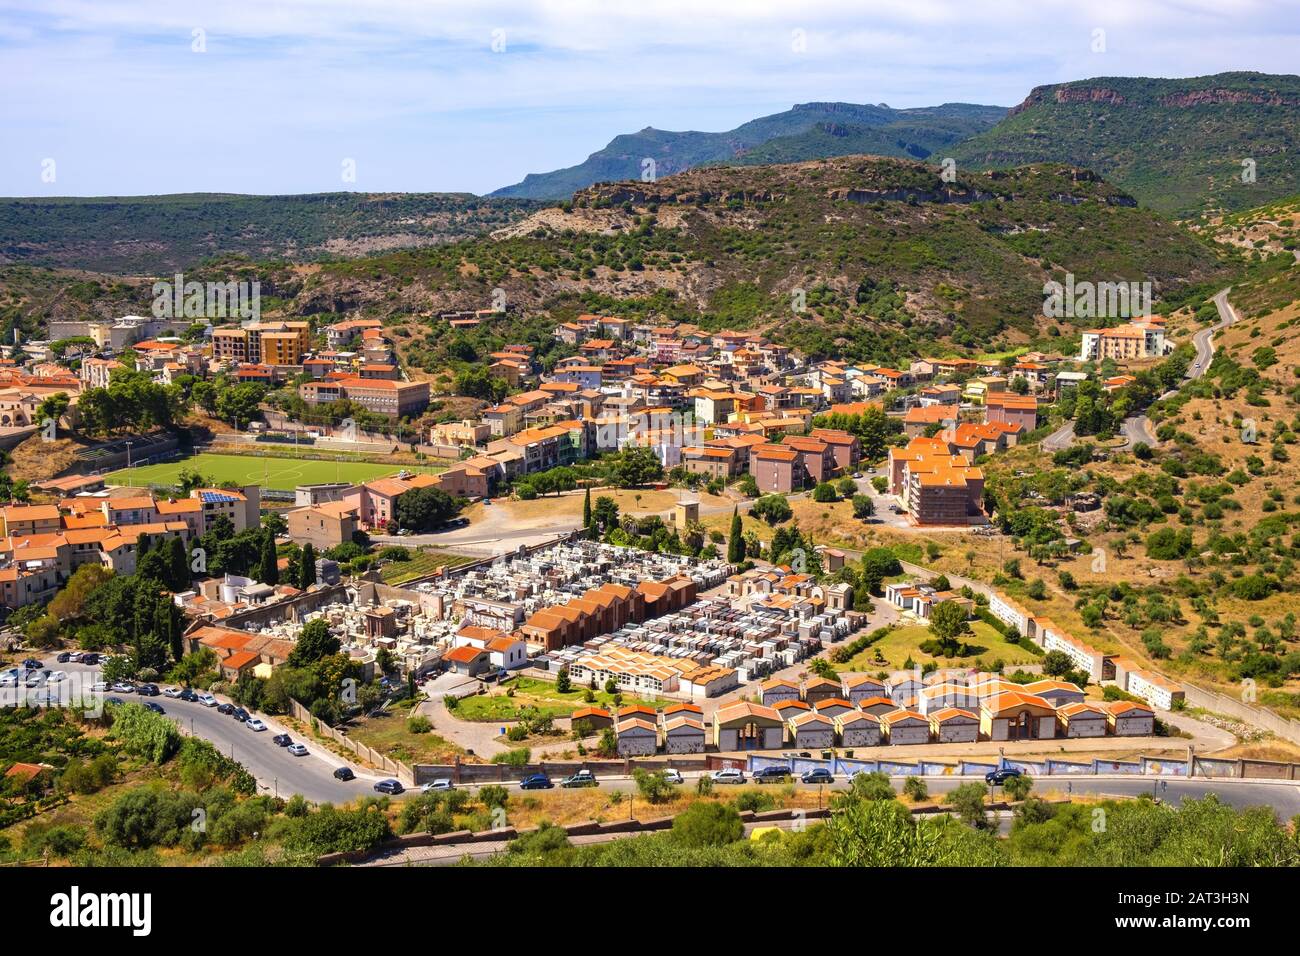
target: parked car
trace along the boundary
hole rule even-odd
[[[33,688],[43,685],[47,679],[47,672],[41,671],[29,671],[25,682],[27,688]]]
[[[68,658],[69,662],[76,663],[81,663],[84,656],[84,653],[80,651],[74,651],[69,653]]]
[[[374,784],[374,790],[381,793],[395,795],[403,793],[405,789],[398,779],[388,778],[379,781]]]
[[[261,732],[268,729],[267,724],[259,718],[250,718],[246,720],[246,726],[250,729],[256,732]]]
[[[800,778],[803,783],[808,784],[829,784],[834,782],[834,775],[826,768],[814,768],[802,774]]]
[[[164,708],[159,704],[151,700],[143,702],[143,706],[149,710],[159,714],[165,714],[166,712]]]
[[[745,781],[745,774],[743,770],[737,769],[721,769],[712,772],[711,777],[714,783],[721,784],[743,784]]]
[[[175,699],[179,698],[181,694],[181,688],[177,687],[169,687],[162,691],[164,696]]]
[[[287,752],[292,755],[298,757],[305,756],[308,754],[308,750],[304,744],[294,742],[288,745]]]
[[[24,668],[28,670],[36,670],[42,668],[43,664],[40,660],[33,658],[28,658],[23,661]]]
[[[218,701],[216,697],[209,693],[205,693],[197,695],[197,702],[206,707],[218,707]]]
[[[752,780],[757,784],[762,784],[770,782],[783,782],[791,777],[791,772],[788,768],[776,766],[767,766],[754,771],[752,775]]]
[[[231,716],[239,722],[246,723],[251,715],[246,710],[241,707],[237,707],[232,711]]]
[[[186,701],[193,702],[197,700],[197,695],[189,686],[182,689],[178,699]]]
[[[57,663],[67,663],[71,660],[71,656],[70,652],[62,652],[57,655],[56,660]]]
[[[234,713],[235,707],[232,703],[226,702],[228,703],[219,703],[217,707],[217,713],[224,715],[230,715]]]
[[[12,669],[0,674],[0,687],[16,686],[21,678],[19,673],[16,669]]]
[[[97,681],[92,684],[89,691],[93,694],[100,694],[108,692],[108,685],[105,681]]]
[[[123,693],[127,694],[134,693],[135,689],[133,685],[126,682],[120,681],[112,684],[110,688],[114,693]]]
[[[67,680],[68,676],[67,672],[60,670],[49,671],[47,675],[47,683],[58,683]]]
[[[593,787],[598,786],[598,781],[594,774],[589,770],[584,769],[562,779],[561,784],[562,788]]]
[[[543,789],[552,789],[555,785],[545,773],[535,773],[527,776],[520,781],[520,788],[524,790]]]
[[[421,793],[425,793],[455,790],[454,783],[448,778],[440,778],[427,783],[421,787]]]
[[[83,655],[80,662],[83,664],[91,666],[96,666],[100,664],[101,658],[98,653],[91,652]]]
[[[151,697],[158,696],[160,692],[157,684],[147,683],[140,685],[137,689],[137,693],[142,696]]]
[[[1002,767],[986,773],[985,778],[986,783],[991,786],[1003,784],[1008,779],[1022,776],[1022,772],[1018,769],[1010,767]]]
[[[293,743],[293,741],[289,734],[284,733],[273,736],[272,742],[278,746],[286,747]]]
[[[683,785],[685,782],[684,778],[680,771],[675,768],[668,768],[661,771],[665,780],[669,783],[676,785]]]
[[[355,774],[350,767],[344,766],[339,766],[333,773],[334,778],[343,781],[350,781],[355,779]]]

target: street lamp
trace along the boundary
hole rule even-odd
[[[134,442],[129,440],[125,442],[127,453],[128,477],[128,483],[133,485],[133,479],[131,451],[131,447]]]

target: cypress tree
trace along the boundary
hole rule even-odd
[[[588,487],[585,493],[583,508],[583,525],[584,529],[590,528],[592,523],[592,506],[591,501],[590,488]]]
[[[173,536],[168,542],[168,560],[170,584],[173,590],[178,592],[188,590],[190,582],[190,569],[187,551],[184,544],[179,536]]]
[[[262,583],[274,585],[279,583],[278,560],[274,536],[268,531],[263,537],[258,578]]]
[[[300,574],[298,586],[302,590],[306,590],[317,582],[315,560],[316,562],[314,547],[309,541],[303,547],[300,560]]]
[[[731,523],[727,554],[727,560],[734,565],[743,562],[745,555],[745,547],[743,537],[743,528],[742,521],[739,516],[738,507],[733,509],[733,515]]]

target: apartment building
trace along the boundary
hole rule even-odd
[[[360,529],[358,506],[344,501],[336,501],[295,509],[288,512],[286,516],[289,537],[299,545],[310,543],[317,552],[323,552],[353,539],[353,535]]]
[[[310,347],[310,324],[303,320],[270,323],[256,323],[245,326],[216,328],[212,330],[212,355],[215,360],[240,364],[266,364],[280,366],[300,366]]]
[[[429,404],[429,386],[427,382],[404,382],[386,379],[369,379],[358,376],[307,382],[299,386],[299,395],[310,405],[327,404],[334,401],[347,400],[355,403],[372,413],[394,419],[418,416]]]
[[[1082,333],[1079,360],[1084,361],[1100,361],[1108,359],[1119,361],[1156,357],[1164,355],[1165,347],[1163,323],[1159,320],[1137,319],[1129,324],[1117,327],[1086,330]]]
[[[1032,431],[1037,427],[1038,409],[1038,399],[1033,396],[1022,396],[1011,393],[997,393],[987,397],[985,401],[985,423],[998,422],[1020,426],[1026,433]]]

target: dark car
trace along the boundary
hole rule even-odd
[[[234,705],[228,702],[218,704],[216,709],[219,714],[228,715],[233,714],[235,709]]]
[[[826,784],[834,782],[834,775],[826,768],[815,768],[802,774],[800,780],[806,784]]]
[[[197,700],[197,694],[191,687],[186,687],[181,690],[178,699],[193,702]]]
[[[989,772],[985,775],[985,780],[988,785],[1001,785],[1008,779],[1022,776],[1022,772],[1016,768],[1008,767],[1002,767]]]
[[[137,687],[137,693],[142,696],[148,697],[159,696],[161,692],[156,684],[146,683]]]
[[[56,656],[56,661],[59,663],[65,663],[69,662],[71,656],[69,652],[62,652]]]
[[[241,707],[237,707],[232,713],[232,717],[242,723],[245,722],[249,719],[250,715],[246,710]]]
[[[397,780],[392,778],[377,781],[374,785],[374,790],[381,793],[395,795],[403,793],[404,789],[403,785]]]
[[[105,704],[110,704],[122,706],[126,703],[122,698],[118,697],[109,697],[105,699]]]
[[[348,766],[339,766],[333,773],[334,778],[343,781],[349,781],[355,779],[355,774]]]
[[[752,777],[753,781],[758,784],[762,784],[770,782],[781,782],[787,779],[791,776],[790,770],[784,767],[774,766],[767,766],[759,769],[753,772]]]
[[[146,701],[143,705],[145,708],[158,714],[165,714],[166,712],[164,708],[158,703],[151,701]]]
[[[272,740],[277,746],[286,747],[290,745],[293,741],[289,734],[285,733],[274,736]]]
[[[23,664],[26,670],[36,670],[41,669],[43,665],[41,661],[33,658],[29,658],[24,660]]]
[[[523,778],[520,783],[520,788],[524,790],[543,789],[551,789],[555,785],[545,773],[536,773]]]
[[[100,656],[96,653],[87,653],[82,656],[81,663],[86,665],[95,666],[100,663]]]

